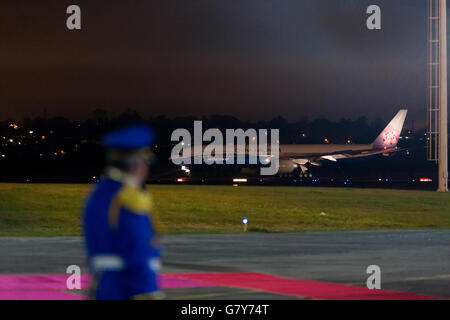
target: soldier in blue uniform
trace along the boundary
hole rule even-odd
[[[148,174],[151,153],[149,149],[153,139],[152,131],[146,126],[132,126],[111,133],[104,138],[104,145],[107,149],[107,168],[104,176],[87,200],[83,217],[84,233],[89,265],[93,276],[93,282],[91,290],[91,298],[112,300],[113,299],[153,299],[161,297],[158,282],[161,254],[157,224],[152,214],[152,200],[149,194],[145,189],[145,184]]]

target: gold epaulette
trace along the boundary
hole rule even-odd
[[[117,194],[111,204],[109,214],[109,224],[112,228],[116,228],[118,224],[120,208],[125,208],[131,212],[135,214],[144,215],[148,215],[152,222],[156,233],[160,234],[164,233],[164,228],[158,217],[154,214],[153,209],[153,201],[151,196],[148,191],[133,187],[134,186],[124,186]]]
[[[152,199],[150,195],[147,191],[137,188],[130,186],[125,186],[119,191],[117,199],[119,206],[127,209],[134,213],[139,214],[149,214],[152,209],[153,205]]]

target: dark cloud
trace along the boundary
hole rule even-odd
[[[418,120],[424,114],[426,91],[427,0],[380,0],[376,3],[382,8],[383,30],[370,32],[365,28],[366,8],[373,2],[365,0],[251,0],[93,1],[81,0],[76,2],[82,7],[82,30],[74,32],[65,29],[66,7],[73,2],[59,0],[23,1],[3,0],[0,4],[0,91],[2,107],[0,118],[39,115],[45,107],[50,115],[85,117],[97,106],[116,114],[129,107],[135,108],[145,116],[162,113],[172,115],[225,113],[252,120],[271,117],[278,114],[289,117],[328,115],[332,118],[354,117],[362,115],[390,117],[400,107],[407,106]]]

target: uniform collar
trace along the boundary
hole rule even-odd
[[[140,185],[136,178],[116,168],[110,167],[106,169],[105,176],[110,179],[117,181],[126,185],[132,186],[138,188],[140,187]]]

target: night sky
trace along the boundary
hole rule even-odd
[[[363,115],[373,119],[378,116],[388,120],[402,107],[410,108],[409,122],[414,118],[418,125],[424,120],[427,94],[427,0],[163,0],[155,1],[45,0],[33,1],[1,0],[0,5],[0,119],[42,116],[45,108],[48,116],[60,115],[76,119],[88,118],[94,109],[103,108],[112,116],[132,107],[145,117],[161,114],[169,116],[190,115],[229,114],[244,120],[269,119],[279,114],[292,120],[323,115],[335,121],[342,117],[356,118]],[[82,12],[82,31],[69,31],[66,27],[66,7],[71,4],[80,5]],[[373,3],[382,8],[382,31],[369,31],[366,27],[366,8]]]

